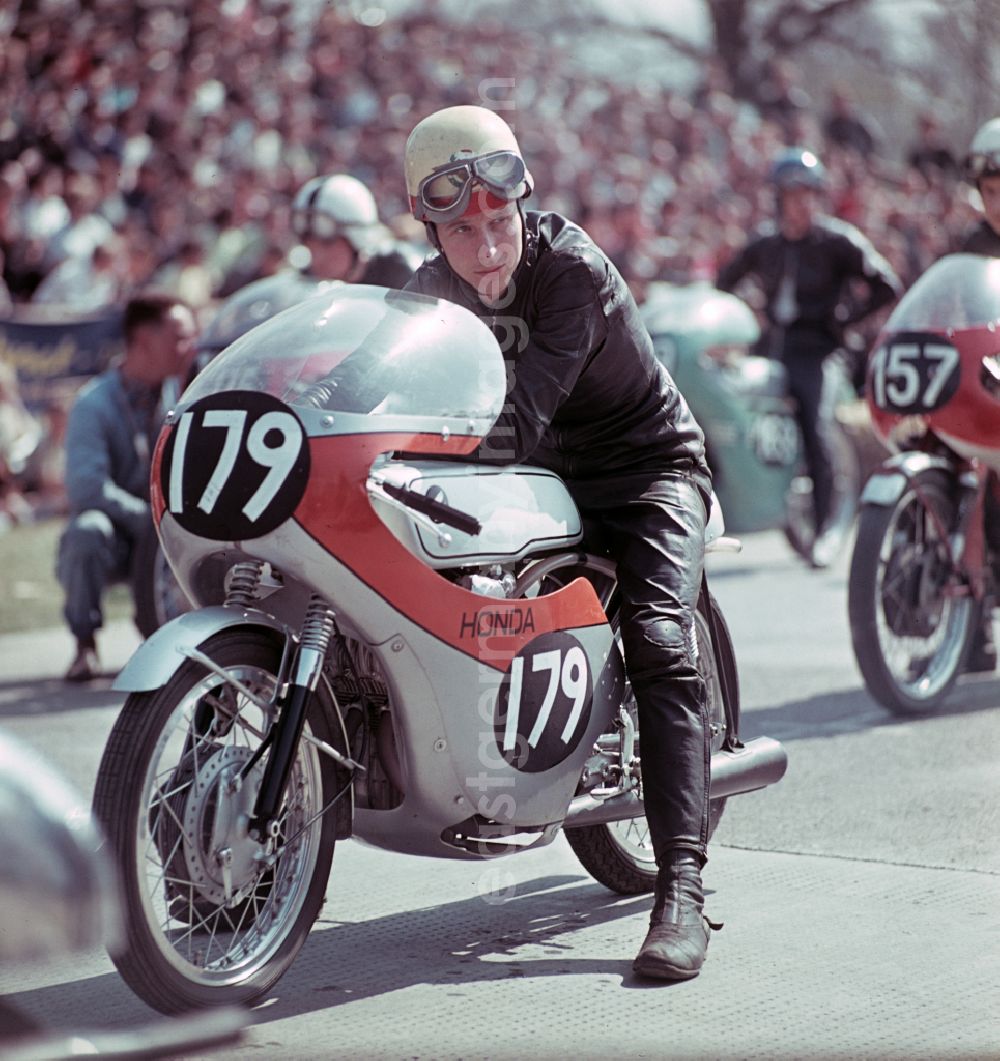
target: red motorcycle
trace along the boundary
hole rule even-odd
[[[904,715],[928,711],[942,703],[967,664],[972,647],[994,604],[1000,555],[1000,502],[996,484],[1000,466],[1000,259],[962,254],[941,259],[918,280],[896,307],[878,338],[868,365],[867,397],[875,430],[894,452],[869,479],[862,493],[858,530],[849,577],[849,615],[854,651],[868,690],[886,709]]]
[[[324,901],[336,842],[353,836],[388,850],[439,858],[486,860],[542,847],[562,833],[592,877],[624,895],[653,890],[657,872],[644,818],[641,733],[621,650],[615,564],[586,543],[581,517],[563,481],[541,467],[485,467],[467,459],[496,420],[506,398],[507,371],[496,338],[472,313],[448,302],[364,285],[347,285],[285,310],[231,344],[189,386],[161,434],[153,459],[152,498],[163,550],[194,609],[172,620],[141,645],[115,683],[128,696],[108,740],[96,783],[95,808],[116,858],[122,888],[126,946],[114,959],[127,982],[149,1004],[165,1012],[255,1001],[271,989],[302,947]],[[693,632],[712,736],[710,811],[714,826],[728,797],[776,783],[785,771],[786,754],[777,740],[738,738],[738,673],[725,619],[704,581]],[[725,547],[720,513],[713,509],[705,549]]]

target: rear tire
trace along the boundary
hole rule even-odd
[[[878,702],[896,715],[926,714],[944,701],[962,671],[980,621],[981,605],[970,595],[956,596],[954,590],[962,588],[962,578],[949,559],[948,542],[942,540],[926,508],[932,508],[946,529],[954,527],[955,507],[952,485],[943,473],[933,472],[916,477],[893,506],[864,505],[861,511],[848,582],[848,607],[853,649],[868,691]]]
[[[656,882],[657,868],[645,816],[611,823],[567,828],[565,834],[574,853],[591,876],[610,890],[625,895],[642,894],[653,890]],[[735,729],[739,716],[738,681],[732,644],[725,620],[714,597],[707,595],[716,623],[721,644],[718,662],[713,651],[709,622],[704,610],[704,596],[695,615],[699,670],[705,682],[707,711],[711,727],[711,749],[713,753],[722,748],[731,728]],[[709,801],[709,840],[721,819],[726,803],[726,797]],[[737,701],[732,705],[732,723],[728,722],[723,696],[720,666],[727,668],[726,677],[731,694]],[[638,718],[630,684],[626,682],[625,700],[638,735]],[[617,615],[609,617],[617,632]],[[638,736],[637,749],[642,741]]]

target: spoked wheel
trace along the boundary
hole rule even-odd
[[[849,578],[848,599],[853,648],[865,683],[872,696],[893,713],[906,715],[930,711],[944,700],[962,670],[979,620],[979,608],[950,559],[949,544],[940,531],[952,528],[956,511],[946,476],[926,473],[907,486],[895,506],[866,505],[862,508]]]
[[[566,828],[567,840],[583,866],[598,881],[613,891],[623,894],[637,894],[652,891],[655,886],[657,869],[648,827],[645,816],[611,823]],[[708,619],[699,606],[695,624],[699,671],[705,683],[708,715],[711,729],[711,749],[713,753],[721,749],[727,734],[727,721],[719,665],[713,650]],[[739,698],[734,656],[727,626],[715,599],[709,596],[710,606],[714,612],[722,645],[722,664],[732,669],[729,675],[731,692]],[[622,709],[628,712],[637,733],[636,754],[641,758],[637,709],[630,683],[626,680]],[[727,800],[723,797],[709,801],[709,838],[715,832]],[[613,733],[599,739],[599,743],[618,740]],[[610,610],[609,615],[617,635],[617,616]],[[733,705],[734,716],[738,718],[738,702]]]
[[[181,588],[168,563],[154,528],[150,526],[148,533],[137,543],[132,565],[131,581],[136,613],[135,620],[140,633],[144,638],[148,638],[165,623],[191,609],[191,603]]]
[[[148,1003],[166,1014],[215,1005],[249,1003],[268,992],[301,949],[323,901],[334,847],[335,812],[323,813],[336,793],[337,776],[331,761],[306,739],[301,742],[272,835],[264,843],[249,834],[248,826],[267,755],[255,760],[274,713],[263,707],[275,693],[281,648],[263,632],[231,629],[209,638],[202,650],[254,695],[254,700],[192,660],[184,663],[161,690],[130,694],[109,737],[99,772],[93,806],[116,855],[125,903],[127,948],[113,959],[126,982]],[[315,698],[304,731],[330,742],[325,706]]]
[[[830,446],[834,480],[830,515],[824,536],[827,558],[831,560],[841,553],[851,535],[857,510],[860,487],[860,474],[857,454],[848,434],[835,422],[831,427]],[[786,512],[785,537],[795,552],[808,561],[813,562],[816,537],[812,482],[807,475],[797,475],[793,481],[786,497]]]

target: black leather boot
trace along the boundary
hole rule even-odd
[[[686,980],[697,976],[705,958],[710,928],[702,913],[704,898],[701,876],[701,860],[692,850],[674,849],[666,853],[659,869],[649,931],[633,964],[633,970],[641,976],[669,980]]]
[[[993,610],[994,604],[992,599],[987,598],[983,607],[983,613],[979,627],[974,633],[965,668],[968,673],[988,673],[997,669],[997,650],[994,639],[993,628]]]

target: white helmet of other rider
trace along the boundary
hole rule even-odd
[[[377,207],[372,193],[357,179],[348,175],[334,175],[313,178],[300,188],[292,204],[292,225],[295,235],[304,242],[310,239],[331,240],[342,237],[361,255],[369,253],[382,237],[382,227],[379,222]]]
[[[965,161],[965,176],[969,182],[978,186],[980,179],[1000,175],[1000,117],[989,120],[979,128],[972,140]]]

